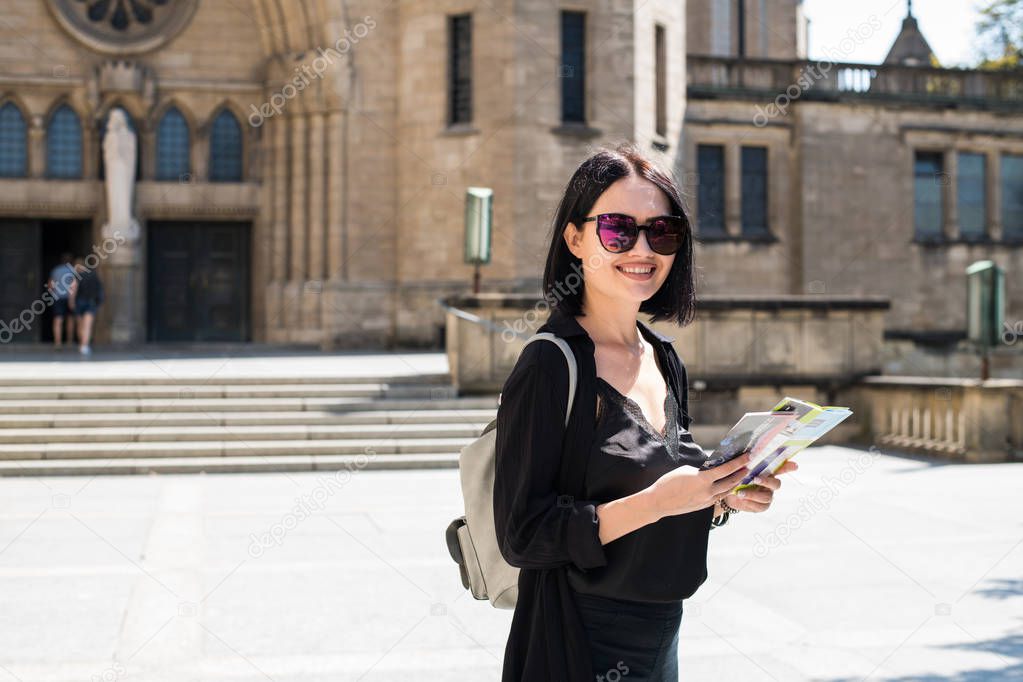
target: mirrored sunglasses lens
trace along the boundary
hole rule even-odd
[[[635,238],[634,224],[627,217],[611,215],[603,215],[598,218],[598,236],[603,246],[608,250],[614,252],[619,252],[627,250],[634,244]]]
[[[663,255],[668,255],[675,252],[680,248],[682,240],[682,222],[677,219],[662,218],[654,221],[647,232],[651,249]]]

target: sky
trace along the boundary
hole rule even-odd
[[[849,53],[841,52],[843,61],[873,64],[882,62],[901,27],[902,20],[906,15],[906,0],[804,0],[804,12],[810,20],[808,50],[810,59],[818,59],[838,50],[850,29],[863,28]],[[976,8],[983,4],[980,0],[913,0],[913,13],[923,34],[943,66],[967,66],[979,62],[975,25],[979,15]],[[875,31],[870,25],[879,26]],[[878,21],[871,20],[873,14]]]

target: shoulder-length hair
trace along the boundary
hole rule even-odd
[[[634,144],[626,142],[612,148],[602,148],[583,161],[569,181],[553,222],[550,244],[543,279],[543,295],[550,305],[571,315],[581,315],[582,294],[585,286],[582,275],[582,261],[571,253],[563,237],[564,230],[570,221],[578,229],[587,224],[582,222],[600,196],[617,180],[633,175],[645,178],[660,188],[669,199],[671,214],[683,216],[684,232],[681,247],[675,255],[674,262],[666,280],[655,294],[641,304],[640,311],[651,315],[651,322],[666,320],[685,327],[695,316],[695,290],[692,229],[689,215],[683,203],[679,189],[674,179],[641,153]],[[561,284],[572,280],[579,281],[579,286],[566,287]]]

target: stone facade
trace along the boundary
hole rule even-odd
[[[155,43],[140,28],[139,49],[76,34],[61,8],[89,3],[30,0],[0,0],[0,106],[12,101],[28,123],[29,167],[25,177],[0,179],[0,231],[12,221],[83,220],[91,243],[98,243],[105,210],[99,168],[99,126],[114,106],[125,108],[138,128],[141,165],[134,205],[144,230],[128,272],[107,273],[110,296],[97,321],[97,343],[153,341],[154,289],[162,286],[161,257],[149,242],[154,224],[243,225],[249,237],[238,274],[248,312],[238,340],[328,347],[439,346],[445,315],[436,299],[470,290],[474,268],[462,261],[465,187],[494,188],[493,262],[483,267],[483,291],[538,292],[551,218],[569,175],[594,146],[632,139],[682,179],[696,211],[696,144],[717,143],[726,146],[726,223],[737,232],[741,189],[736,160],[744,143],[768,147],[770,241],[724,240],[697,246],[702,292],[721,294],[877,294],[894,299],[886,324],[896,329],[962,329],[962,269],[975,258],[992,257],[1008,268],[1010,314],[1023,320],[1020,247],[991,244],[922,245],[912,242],[913,148],[983,149],[995,165],[1002,151],[1023,151],[1023,122],[1018,108],[1002,111],[844,97],[841,101],[801,101],[758,126],[757,111],[773,102],[776,90],[715,89],[705,78],[710,58],[730,63],[739,48],[735,12],[711,0],[579,0],[566,4],[521,0],[478,4],[452,0],[387,3],[293,0],[181,1],[168,6],[181,15]],[[748,0],[743,47],[747,59],[785,65],[806,55],[805,20],[799,0]],[[586,12],[585,123],[561,124],[560,10]],[[463,12],[472,16],[472,124],[448,126],[449,17]],[[83,122],[83,178],[61,180],[46,178],[46,124],[61,104],[68,104]],[[243,176],[239,182],[210,181],[210,130],[214,116],[227,109],[243,124]],[[190,171],[175,181],[156,180],[156,130],[170,106],[184,114],[190,133]],[[665,30],[665,131],[656,130],[655,24]],[[192,284],[202,307],[210,296],[208,287]],[[956,220],[953,196],[947,219]]]
[[[252,310],[246,340],[342,347],[438,344],[444,316],[435,299],[471,287],[473,267],[462,263],[462,218],[467,185],[495,188],[493,262],[483,270],[483,289],[536,291],[552,207],[572,170],[596,143],[664,138],[663,166],[673,167],[685,111],[685,5],[665,0],[573,3],[563,9],[585,11],[588,52],[585,126],[560,126],[559,7],[543,2],[495,2],[484,7],[464,2],[324,3],[307,0],[199,1],[193,15],[174,37],[147,51],[109,50],[68,30],[58,0],[1,0],[0,104],[13,100],[31,125],[29,177],[0,179],[0,213],[5,219],[75,217],[89,222],[91,239],[97,239],[105,208],[97,172],[98,126],[113,106],[125,107],[139,129],[141,171],[135,209],[144,226],[152,221],[245,221],[251,225],[251,260],[246,272]],[[471,126],[446,126],[448,15],[472,12],[473,116]],[[50,112],[63,101],[70,104],[84,124],[84,178],[60,181],[45,179],[43,139]],[[226,106],[244,123],[245,175],[240,183],[211,183],[206,176],[210,119]],[[173,105],[186,116],[191,135],[191,172],[177,183],[154,180],[155,132],[163,113]],[[654,135],[653,23],[664,25],[667,37],[667,132]],[[134,332],[119,341],[145,342],[148,310],[116,292],[128,281],[118,276],[97,323],[97,342],[111,342],[111,322],[118,306],[136,306]],[[134,282],[152,288],[153,264],[140,254]]]

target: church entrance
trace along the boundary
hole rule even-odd
[[[184,222],[150,221],[148,225],[147,302],[148,340],[158,342],[242,342],[250,340],[250,223],[218,222]]]
[[[40,305],[51,270],[61,262],[61,255],[66,252],[76,257],[83,257],[91,253],[90,220],[5,219],[0,222],[0,342],[52,342],[52,306],[45,306],[40,313]]]

